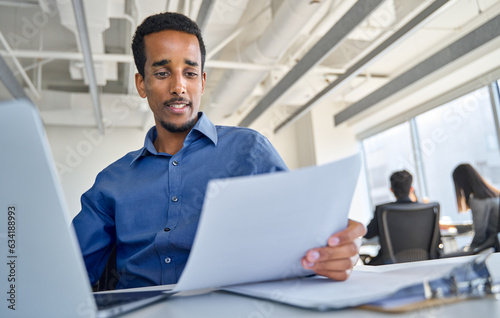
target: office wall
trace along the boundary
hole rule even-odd
[[[336,112],[335,107],[330,103],[324,102],[318,104],[311,112],[312,132],[314,140],[317,162],[317,164],[322,164],[343,158],[357,153],[361,154],[361,147],[357,140],[354,132],[349,125],[345,123],[338,126],[334,126],[333,121],[333,116]],[[350,218],[366,224],[371,218],[372,211],[369,202],[369,198],[367,190],[366,175],[364,171],[364,166],[362,166],[353,198],[349,215]]]
[[[115,128],[107,133],[105,136],[100,135],[95,128],[88,128],[62,127],[48,126],[46,130],[47,135],[62,184],[71,217],[75,215],[80,211],[80,197],[85,191],[91,187],[97,174],[108,165],[118,159],[129,151],[138,149],[143,146],[145,132],[139,129],[133,129]]]
[[[297,154],[300,152],[300,146],[297,142],[297,133],[295,127],[293,129],[287,130],[279,134],[270,134],[269,131],[259,131],[266,136],[276,149],[290,170],[296,169],[302,166],[300,159]]]
[[[291,130],[294,129],[296,133],[297,155],[299,166],[300,167],[315,165],[317,164],[316,151],[316,146],[314,138],[313,129],[313,122],[311,119],[311,113],[306,113],[302,118],[298,119],[296,123],[288,128],[284,129],[283,131]]]

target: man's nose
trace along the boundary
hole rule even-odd
[[[172,77],[172,79],[170,91],[171,94],[180,95],[185,93],[186,91],[186,85],[185,80],[182,75],[183,74],[177,74]]]

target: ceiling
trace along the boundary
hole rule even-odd
[[[138,23],[151,14],[163,11],[177,11],[188,15],[202,27],[207,51],[207,84],[201,107],[215,123],[254,127],[265,118],[275,132],[285,128],[321,102],[327,101],[336,115],[332,120],[336,125],[352,120],[377,104],[424,80],[441,69],[464,66],[459,61],[476,52],[481,52],[477,59],[499,49],[500,23],[500,0],[370,0],[191,0],[0,0],[0,99],[27,96],[37,105],[46,125],[79,126],[93,126],[105,131],[108,126],[147,128],[152,124],[151,115],[146,102],[136,94],[133,79],[135,69],[130,50],[131,37]],[[500,50],[496,62],[485,61],[478,71],[485,72],[500,67]],[[481,75],[468,72],[469,77]]]

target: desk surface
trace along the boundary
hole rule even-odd
[[[283,304],[222,291],[209,290],[204,292],[189,292],[193,295],[174,295],[170,298],[127,314],[122,316],[128,318],[150,317],[187,318],[201,317],[240,318],[257,318],[332,317],[406,317],[410,318],[425,317],[453,318],[468,317],[500,317],[500,293],[496,299],[492,296],[481,299],[472,299],[453,303],[443,304],[411,311],[405,313],[391,314],[386,313],[354,308],[340,310],[320,311],[300,308]],[[378,272],[383,273],[396,269],[414,269],[421,266],[438,265],[441,269],[444,264],[460,264],[474,256],[466,256],[466,257],[397,264],[384,267],[360,268],[360,271]],[[492,277],[496,283],[500,280],[500,253],[494,253],[495,257],[489,259],[488,265]],[[160,289],[171,288],[175,285],[146,287],[142,289]],[[410,272],[418,275],[419,271]],[[400,271],[400,275],[404,273]]]
[[[474,300],[469,300],[451,304],[437,306],[409,312],[402,314],[390,314],[358,309],[348,309],[322,312],[303,309],[253,298],[220,291],[190,296],[175,296],[166,300],[130,313],[121,317],[131,318],[156,317],[182,318],[199,317],[238,318],[270,318],[319,317],[354,317],[358,318],[369,317],[409,317],[413,318],[420,317],[458,318],[463,317],[500,317],[500,301],[493,298]]]

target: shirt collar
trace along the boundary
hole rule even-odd
[[[397,200],[396,202],[399,203],[410,203],[414,202],[409,198],[409,196],[406,197],[398,199]]]
[[[186,137],[184,144],[185,146],[187,141],[194,139],[199,132],[204,136],[211,140],[214,145],[217,145],[218,140],[217,131],[215,126],[208,118],[203,112],[198,112],[198,120],[195,125]]]
[[[217,145],[218,140],[217,131],[215,126],[208,118],[203,112],[198,112],[198,119],[195,125],[186,137],[184,142],[184,146],[196,139],[199,134],[206,137],[211,140],[214,145]],[[156,126],[152,126],[149,130],[146,135],[144,145],[138,152],[138,154],[131,160],[131,165],[137,160],[141,157],[146,156],[149,154],[154,155],[158,155],[153,143],[157,136]]]

